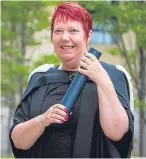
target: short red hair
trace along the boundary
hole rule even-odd
[[[80,22],[82,25],[85,32],[86,38],[87,40],[89,33],[89,31],[92,30],[92,18],[89,12],[84,8],[78,4],[77,3],[69,2],[62,2],[62,3],[58,5],[55,9],[54,15],[53,15],[51,23],[51,38],[52,36],[52,35],[54,27],[54,23],[56,20],[59,21],[63,20],[64,22],[69,20],[76,21]]]

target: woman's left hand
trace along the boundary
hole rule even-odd
[[[79,72],[87,76],[93,81],[97,84],[100,79],[101,79],[100,77],[105,71],[95,56],[90,53],[85,53],[85,57],[84,55],[81,59],[80,66],[78,69]]]

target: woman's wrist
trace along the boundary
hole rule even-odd
[[[43,117],[44,116],[40,115],[36,117],[36,120],[44,132],[46,126],[45,125],[43,122]]]
[[[109,77],[107,73],[103,68],[102,71],[99,72],[97,78],[96,76],[95,83],[98,85],[103,85],[108,82],[106,81],[109,81]]]

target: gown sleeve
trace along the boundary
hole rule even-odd
[[[128,88],[129,88],[127,80],[125,74],[121,71],[117,70],[116,74],[115,72],[111,79],[113,83],[115,89],[118,97],[128,116],[129,122],[129,127],[128,131],[123,137],[120,141],[113,141],[109,139],[109,138],[105,136],[107,144],[108,144],[111,146],[109,147],[114,149],[113,153],[114,152],[117,153],[121,156],[118,157],[126,158],[131,156],[131,152],[133,148],[133,144],[134,128],[134,117],[130,109],[130,97]]]
[[[30,106],[31,96],[29,96],[21,103],[20,104],[17,108],[14,115],[13,122],[13,123],[10,129],[9,134],[10,141],[13,153],[16,158],[28,158],[29,156],[29,154],[31,150],[31,148],[27,150],[23,150],[16,148],[14,144],[12,139],[11,138],[11,134],[16,125],[17,125],[30,119],[30,112],[29,114]]]

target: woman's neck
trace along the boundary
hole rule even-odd
[[[78,66],[74,66],[68,67],[62,64],[57,68],[60,70],[75,71],[78,71]]]

